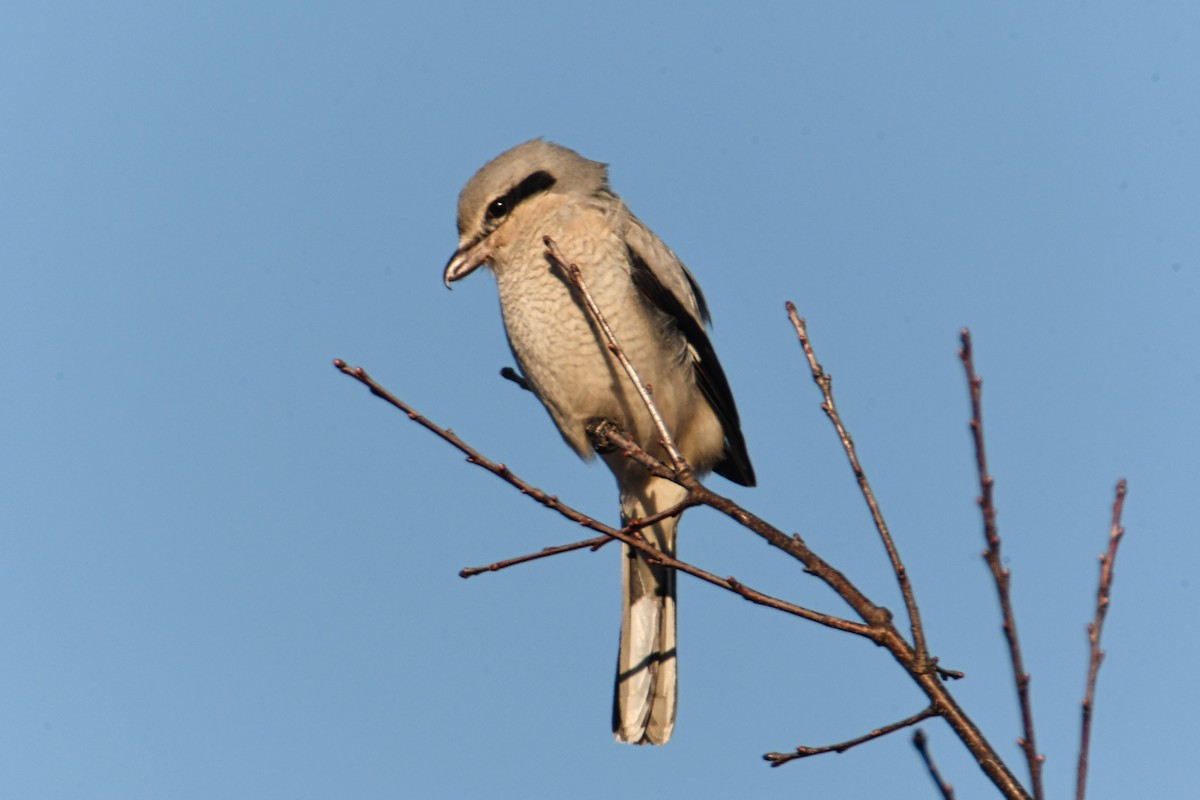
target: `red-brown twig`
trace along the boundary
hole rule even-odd
[[[913,735],[912,741],[926,767],[935,785],[945,800],[954,800],[954,794],[953,787],[943,779],[934,761],[928,746],[927,738],[922,730],[918,729]]]
[[[610,527],[574,509],[519,477],[503,464],[488,459],[447,428],[440,427],[379,385],[360,367],[351,367],[339,358],[332,363],[339,371],[363,384],[375,395],[402,411],[412,420],[441,438],[465,454],[468,462],[479,466],[515,487],[523,494],[574,522],[644,552],[658,563],[739,595],[754,603],[773,608],[839,630],[878,641],[879,633],[875,628],[831,615],[821,613],[774,598],[749,588],[734,579],[726,579],[669,556],[648,544],[634,533]],[[626,437],[623,444],[631,449],[640,449]]]
[[[1023,735],[1018,741],[1027,762],[1030,773],[1033,796],[1036,800],[1044,798],[1042,778],[1042,757],[1037,750],[1030,692],[1030,675],[1025,671],[1010,594],[1010,571],[1002,566],[1001,543],[996,524],[996,513],[993,497],[994,480],[988,472],[983,430],[981,396],[982,379],[976,376],[969,332],[965,327],[961,332],[960,358],[964,366],[970,394],[972,414],[970,425],[974,446],[980,491],[978,502],[981,509],[986,547],[983,556],[992,575],[997,590],[1002,616],[1002,627],[1007,641],[1023,724]]]
[[[496,572],[510,567],[553,556],[586,548],[595,551],[612,541],[612,537],[603,535],[596,537],[565,545],[546,547],[539,551],[495,562],[486,566],[465,568],[458,573],[463,579],[489,572]],[[693,504],[690,495],[674,506],[656,514],[630,521],[622,530],[632,533],[654,524],[669,517],[677,516]]]
[[[924,632],[914,592],[906,570],[876,500],[864,470],[859,462],[853,440],[844,425],[837,410],[832,391],[832,378],[824,370],[817,360],[807,333],[805,320],[799,316],[794,305],[790,301],[785,304],[789,318],[793,325],[811,370],[813,379],[823,394],[822,409],[835,427],[875,526],[889,558],[900,588],[909,618],[914,648],[918,662],[924,662],[928,656]]]
[[[798,746],[793,752],[787,753],[774,752],[765,754],[763,758],[771,763],[771,767],[777,767],[794,760],[826,753],[841,753],[854,747],[918,723],[939,713],[931,706],[907,718],[873,730],[862,736],[836,744],[816,747]]]
[[[1098,673],[1104,654],[1100,646],[1102,629],[1108,608],[1118,546],[1124,534],[1121,519],[1127,484],[1123,477],[1116,485],[1107,550],[1100,558],[1100,576],[1094,620],[1087,627],[1089,646],[1089,663],[1084,700],[1082,706],[1081,739],[1077,770],[1076,799],[1082,800],[1085,796],[1094,696]]]
[[[470,567],[462,569],[459,574],[463,579],[489,572],[496,572],[512,566],[572,551],[588,548],[594,551],[611,541],[611,537],[604,535],[566,545],[547,547],[537,552],[495,562],[486,566],[478,567]]]

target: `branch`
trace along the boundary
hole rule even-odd
[[[836,429],[876,528],[890,560],[902,594],[910,621],[916,658],[919,663],[927,659],[928,653],[922,624],[914,592],[901,559],[856,453],[852,438],[846,429],[837,410],[832,393],[832,379],[823,369],[817,360],[806,330],[805,320],[799,317],[794,305],[789,300],[785,305],[790,319],[795,329],[815,382],[822,392],[824,399],[821,407]]]
[[[458,574],[464,579],[488,572],[493,572],[528,562],[585,548],[589,548],[594,552],[613,540],[609,535],[596,537],[565,545],[548,547],[536,552],[492,563],[486,566],[465,568]],[[654,524],[669,517],[677,516],[693,504],[686,496],[685,499],[671,508],[650,516],[633,520],[621,530],[632,533]]]
[[[548,557],[585,548],[589,548],[594,551],[611,541],[611,537],[603,535],[597,537],[561,546],[547,547],[537,552],[500,561],[481,567],[470,567],[462,569],[459,574],[464,579],[488,572],[495,572],[513,566]]]
[[[831,628],[875,640],[878,632],[872,627],[834,616],[821,613],[774,598],[744,586],[734,579],[726,579],[669,556],[625,529],[612,528],[574,509],[519,477],[503,464],[488,459],[461,439],[449,429],[440,427],[423,416],[406,403],[393,395],[376,382],[360,367],[351,367],[339,358],[333,362],[336,369],[366,386],[372,393],[405,413],[409,418],[432,432],[465,454],[468,462],[477,465],[512,485],[523,494],[572,521],[641,551],[660,564],[737,594],[757,604],[768,606]],[[629,527],[651,524],[640,520]],[[625,437],[632,448],[638,447]]]
[[[1081,740],[1077,771],[1076,799],[1083,800],[1085,793],[1095,688],[1099,670],[1104,654],[1100,647],[1102,629],[1108,608],[1118,546],[1124,534],[1124,529],[1120,524],[1127,487],[1126,480],[1122,478],[1116,487],[1107,552],[1100,557],[1100,576],[1094,621],[1087,626],[1090,655],[1085,694],[1082,706]]]
[[[970,424],[973,439],[980,490],[978,501],[982,513],[986,546],[983,556],[995,582],[1002,614],[1002,625],[1008,646],[1022,718],[1024,735],[1018,741],[1028,763],[1034,800],[1045,798],[1042,783],[1042,765],[1044,758],[1037,751],[1029,686],[1032,677],[1025,671],[1010,596],[1010,572],[1002,566],[1001,542],[995,520],[996,512],[993,500],[994,481],[988,472],[984,440],[981,403],[982,379],[976,376],[969,330],[965,328],[961,331],[962,346],[959,354],[965,370],[971,398],[972,418]]]
[[[536,552],[492,563],[486,566],[465,568],[458,574],[464,579],[488,572],[494,572],[513,566],[585,548],[589,548],[594,552],[613,540],[609,535],[601,536],[565,545],[548,547]],[[631,520],[622,530],[628,533],[633,533],[669,517],[679,516],[687,508],[695,504],[688,495],[676,505],[661,512],[645,517]]]
[[[954,800],[954,792],[952,786],[943,779],[936,765],[928,748],[927,738],[922,730],[918,729],[913,735],[912,740],[914,746],[920,755],[932,779],[939,790],[944,800]]]
[[[766,753],[763,758],[771,763],[771,767],[777,767],[790,762],[811,756],[832,752],[839,754],[854,747],[918,723],[933,716],[937,716],[938,712],[935,707],[931,706],[918,713],[902,720],[874,730],[862,736],[837,744],[817,747],[799,746],[791,753]]]

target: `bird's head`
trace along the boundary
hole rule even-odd
[[[447,287],[489,262],[493,255],[491,235],[520,214],[522,205],[531,199],[548,193],[585,197],[607,190],[607,170],[604,164],[586,159],[572,150],[541,139],[535,139],[521,144],[501,154],[482,167],[465,186],[460,195],[457,220],[460,244],[446,265],[443,277]]]

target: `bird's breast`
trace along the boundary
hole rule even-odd
[[[523,372],[569,443],[583,456],[591,453],[584,427],[595,418],[611,419],[631,431],[643,427],[641,402],[561,270],[546,258],[542,235],[552,235],[566,257],[579,266],[589,290],[628,354],[652,374],[657,373],[647,353],[660,348],[629,276],[629,270],[621,240],[603,228],[585,235],[575,225],[547,224],[520,240],[510,238],[498,252],[494,265],[504,321],[510,345]]]

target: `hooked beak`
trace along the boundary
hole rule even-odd
[[[492,250],[485,236],[461,243],[459,248],[450,258],[445,268],[443,276],[444,283],[447,288],[451,288],[451,283],[462,279],[487,262],[492,255]]]

